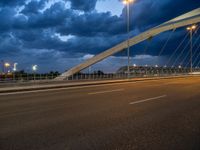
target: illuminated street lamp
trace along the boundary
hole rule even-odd
[[[128,74],[128,78],[130,78],[130,42],[129,44],[130,38],[130,4],[134,2],[134,0],[123,0],[123,2],[122,0],[123,4],[127,6],[127,31],[128,35],[127,44],[127,48],[128,62],[127,70]]]
[[[32,69],[34,73],[34,81],[36,79],[36,75],[35,72],[37,71],[38,67],[37,65],[33,65],[32,68]]]
[[[131,3],[135,1],[133,0],[123,0],[123,4],[126,5],[130,4]]]
[[[198,27],[195,25],[191,25],[193,26],[187,27],[187,29],[190,33],[190,50],[191,54],[190,61],[191,65],[190,68],[191,74],[193,71],[193,39],[192,41],[193,31]]]
[[[191,25],[193,26],[187,27],[187,30],[194,30],[198,27],[195,25]]]
[[[13,80],[15,80],[15,72],[17,71],[17,67],[18,63],[14,63],[13,68]]]
[[[37,65],[33,65],[32,68],[32,69],[34,72],[37,71],[38,66]]]
[[[6,62],[4,65],[6,68],[10,67],[10,64]]]
[[[5,71],[6,69],[5,74],[7,72],[8,74],[8,68],[11,66],[10,63],[6,62],[5,64],[4,62]]]
[[[14,63],[13,67],[13,71],[16,72],[17,71],[17,67],[18,63]]]

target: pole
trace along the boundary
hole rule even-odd
[[[4,62],[5,61],[1,60],[2,70],[2,75],[4,72]]]
[[[127,3],[127,30],[128,36],[127,45],[127,49],[128,63],[127,70],[128,76],[128,80],[130,77],[130,5],[131,4]]]
[[[190,47],[191,56],[190,59],[190,64],[191,62],[190,70],[191,74],[193,71],[193,55],[192,57],[193,53],[193,39],[192,41],[193,36],[192,38],[193,34],[192,29],[190,31],[190,44],[191,42]]]
[[[2,71],[5,75],[5,69],[4,60],[2,60]]]
[[[13,71],[13,81],[15,81],[15,71]]]

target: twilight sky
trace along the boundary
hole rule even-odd
[[[118,0],[0,0],[0,60],[11,63],[18,62],[18,69],[23,69],[29,72],[32,65],[36,63],[39,67],[39,72],[44,72],[52,70],[61,72],[105,50],[126,39],[126,15],[125,6]],[[182,14],[199,7],[200,0],[137,0],[131,7],[131,36],[133,36]],[[150,64],[148,65],[161,64],[165,64],[172,53],[183,38],[186,33],[185,28],[176,30],[161,56],[158,56],[163,45],[168,38],[171,32],[164,33],[152,39],[151,42],[147,41],[132,47],[132,58],[131,62],[139,65]],[[126,63],[126,51],[111,57],[94,66],[95,69],[103,69],[109,72],[115,70]],[[198,39],[199,33],[194,36],[194,39]],[[198,47],[198,40],[195,46]]]

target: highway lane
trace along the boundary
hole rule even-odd
[[[162,80],[114,84],[107,85],[72,88],[39,92],[28,92],[11,95],[0,95],[0,150],[89,150],[124,150],[135,149],[141,150],[150,149],[177,150],[200,149],[200,77],[192,78],[168,79]]]

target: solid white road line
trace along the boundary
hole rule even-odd
[[[117,92],[124,91],[124,89],[116,89],[116,90],[102,91],[89,93],[87,94],[91,95],[101,94],[108,93]]]
[[[146,99],[133,102],[132,102],[128,104],[132,105],[145,102],[159,99],[166,97],[168,95],[161,95],[163,96],[159,96],[151,98]]]

